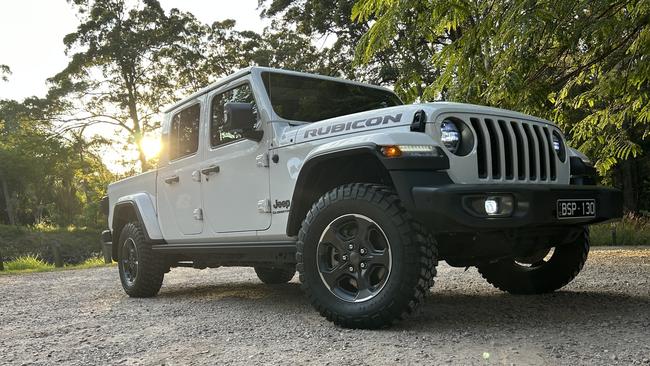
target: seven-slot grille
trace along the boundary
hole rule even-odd
[[[477,143],[477,157],[478,175],[479,179],[506,181],[526,181],[553,182],[557,180],[558,161],[553,146],[552,134],[553,130],[544,124],[518,120],[494,118],[470,117],[471,124],[476,133]]]

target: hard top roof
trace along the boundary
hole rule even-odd
[[[200,96],[242,77],[255,71],[258,72],[271,72],[282,73],[292,75],[309,77],[347,83],[367,87],[388,91],[392,93],[394,92],[390,89],[374,85],[345,79],[322,75],[266,67],[254,66],[249,66],[234,73],[216,81],[166,108],[163,112],[167,113]]]

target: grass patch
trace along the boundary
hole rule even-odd
[[[0,225],[0,253],[6,262],[33,255],[48,263],[55,263],[54,248],[58,247],[65,264],[82,264],[86,259],[101,256],[102,249],[99,240],[101,229],[70,227],[53,227],[44,225],[32,226],[16,226]]]
[[[44,261],[36,255],[30,255],[21,256],[13,260],[4,263],[5,271],[0,271],[0,275],[17,274],[55,271],[77,269],[84,269],[109,266],[115,265],[113,264],[105,264],[103,258],[95,257],[90,258],[79,264],[71,265],[65,265],[64,267],[58,268],[51,264]]]
[[[643,246],[650,245],[650,217],[637,215],[627,214],[620,220],[616,222],[594,225],[590,227],[591,246]]]
[[[29,254],[31,255],[21,256],[14,260],[4,263],[5,270],[10,271],[18,271],[31,270],[36,271],[53,269],[55,266],[44,261],[37,256]]]

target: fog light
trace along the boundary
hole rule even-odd
[[[463,205],[466,211],[477,217],[491,217],[495,218],[502,217],[508,217],[513,214],[515,207],[515,200],[513,195],[505,193],[506,194],[496,194],[488,196],[484,195],[468,195],[463,198]]]
[[[498,213],[498,205],[497,201],[493,198],[489,198],[485,200],[484,205],[485,212],[489,215],[494,215]]]

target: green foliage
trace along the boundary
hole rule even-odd
[[[592,245],[597,246],[603,245],[604,246],[614,245],[614,239],[617,246],[644,246],[650,244],[650,218],[646,216],[628,214],[621,220],[613,223],[609,223],[594,225],[590,227],[591,241]]]
[[[394,42],[403,43],[402,38],[418,41],[413,45],[422,57],[429,60],[440,75],[432,81],[423,82],[417,73],[401,72],[395,89],[406,101],[440,99],[488,105],[517,110],[553,120],[563,128],[574,146],[584,151],[595,161],[600,173],[611,177],[614,168],[619,168],[621,162],[641,156],[650,131],[650,4],[649,0],[615,1],[605,0],[587,1],[577,0],[552,2],[446,0],[431,2],[412,0],[360,0],[355,5],[351,16],[360,23],[376,19],[362,39],[357,50],[357,61],[367,64],[374,55],[391,50],[398,52]],[[628,191],[638,190],[640,183],[628,180]],[[626,200],[627,208],[636,209],[636,205]],[[404,64],[404,70],[409,70],[411,66]]]
[[[54,265],[47,263],[37,256],[29,254],[28,255],[24,255],[5,263],[5,269],[8,271],[39,270],[53,269]]]
[[[104,261],[103,257],[91,257],[86,260],[75,267],[79,269],[84,268],[90,268],[102,266],[106,265]]]
[[[445,99],[503,107],[534,114],[554,120],[568,132],[574,144],[590,153],[602,173],[609,171],[619,160],[639,155],[642,151],[638,143],[650,134],[650,98],[649,89],[650,67],[646,59],[650,50],[649,1],[567,1],[543,3],[527,1],[479,1],[449,0],[423,3],[418,1],[361,0],[354,6],[353,17],[362,22],[373,16],[377,19],[360,44],[358,56],[360,61],[367,62],[369,57],[392,46],[392,42],[410,23],[413,9],[417,9],[419,26],[413,28],[413,37],[423,41],[417,46],[428,56],[427,50],[434,48],[432,59],[434,67],[440,70],[440,77],[427,85],[423,93],[424,99]],[[403,96],[410,100],[418,93],[403,92]]]
[[[1,64],[0,65],[0,81],[8,81],[8,77],[11,73],[9,66]]]
[[[114,125],[127,133],[130,142],[137,146],[142,170],[148,170],[149,164],[141,146],[142,138],[159,127],[158,115],[164,106],[171,103],[181,94],[195,88],[205,80],[206,57],[200,52],[205,40],[211,35],[210,28],[198,22],[194,16],[174,9],[167,15],[156,0],[148,0],[131,8],[122,0],[74,0],[73,3],[78,12],[81,23],[75,32],[67,35],[64,39],[67,53],[72,55],[71,60],[66,68],[49,81],[54,85],[48,97],[65,102],[67,107],[60,120],[66,123],[65,131],[99,123]]]
[[[6,261],[10,261],[26,255],[35,255],[49,263],[54,263],[53,247],[58,244],[64,263],[69,264],[79,264],[90,258],[96,257],[103,251],[99,242],[99,230],[93,229],[71,227],[67,228],[53,227],[42,225],[38,227],[25,227],[0,225],[0,252]]]
[[[102,267],[115,264],[105,264],[103,258],[93,257],[88,259],[82,263],[74,265],[66,265],[62,268],[57,268],[52,264],[45,262],[37,256],[29,254],[5,263],[5,271],[0,271],[0,275],[21,274],[27,273],[55,271],[60,270],[83,269]]]
[[[295,28],[297,32],[311,38],[314,43],[329,46],[321,48],[321,53],[328,55],[330,67],[324,73],[373,83],[393,86],[397,92],[411,100],[419,99],[423,91],[423,86],[433,82],[439,73],[433,65],[431,59],[434,51],[434,47],[420,47],[427,43],[418,34],[421,25],[426,23],[427,13],[420,13],[421,7],[416,1],[413,8],[405,8],[400,24],[388,22],[369,13],[353,21],[351,16],[356,0],[321,1],[317,0],[260,0],[259,4],[263,9],[262,15],[288,24],[287,28]],[[356,46],[366,38],[371,38],[384,46],[367,53]],[[364,64],[359,65],[354,62],[355,51]],[[382,27],[370,26],[378,22],[383,22]],[[387,37],[387,31],[393,32],[392,37]]]
[[[107,183],[112,180],[113,176],[102,163],[97,149],[107,142],[100,140],[86,140],[81,131],[62,136],[53,133],[47,114],[57,107],[44,99],[30,98],[20,103],[13,101],[0,101],[0,208],[0,221],[12,224],[39,224],[47,222],[63,225],[77,224],[87,226],[100,226],[100,216],[96,205],[105,193]]]

